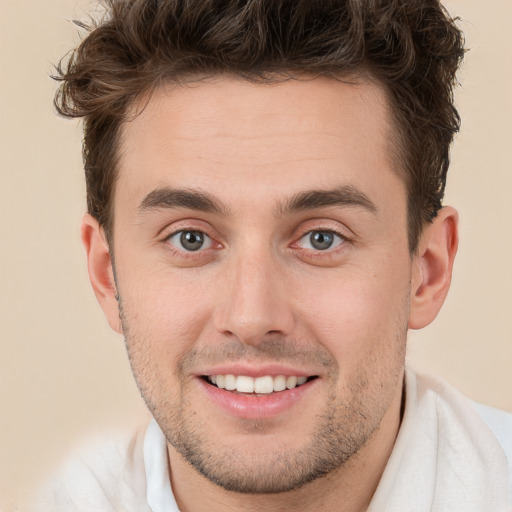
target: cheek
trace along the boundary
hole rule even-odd
[[[379,355],[397,343],[397,338],[403,341],[407,328],[409,285],[407,276],[397,275],[390,266],[389,272],[374,273],[360,269],[343,272],[323,283],[318,294],[306,294],[303,289],[300,296],[308,298],[302,301],[300,314],[313,336],[333,354],[341,365],[355,364],[365,358]]]
[[[211,316],[211,305],[198,285],[186,275],[177,276],[155,270],[144,269],[139,267],[138,277],[132,272],[124,280],[119,276],[124,322],[128,330],[129,343],[151,345],[151,352],[155,354],[157,360],[167,361],[178,358],[183,353],[190,349],[191,345],[198,339],[203,328],[205,319]]]

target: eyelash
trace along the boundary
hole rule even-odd
[[[210,234],[206,228],[197,226],[197,227],[184,226],[183,228],[173,230],[171,233],[165,235],[162,239],[167,249],[172,253],[173,257],[186,261],[192,259],[196,259],[200,256],[205,256],[211,254],[211,251],[222,248],[222,244],[216,242],[215,237]],[[176,236],[187,232],[200,233],[209,239],[211,242],[210,246],[204,249],[202,247],[195,251],[188,251],[185,249],[180,249],[176,247],[171,243],[171,239]]]
[[[350,249],[353,239],[340,230],[329,227],[315,226],[314,229],[308,229],[302,232],[302,233],[290,247],[295,252],[304,259],[311,261],[318,261],[319,265],[323,263],[328,264],[330,260],[341,257],[346,251]],[[316,232],[319,233],[330,233],[340,238],[341,242],[333,248],[329,248],[325,250],[318,250],[298,247],[298,243],[307,236],[311,236],[311,234]]]
[[[332,229],[328,229],[316,228],[306,232],[297,240],[296,244],[307,237],[311,237],[312,234],[315,233],[329,234],[340,239],[339,243],[338,243],[333,247],[329,247],[323,250],[321,249],[317,249],[303,248],[313,252],[324,253],[331,252],[341,245],[347,242],[348,238],[343,234],[337,231]],[[335,243],[334,239],[332,243]]]
[[[193,233],[194,235],[197,234],[203,235],[202,238],[203,245],[207,244],[207,247],[200,246],[197,250],[191,250],[193,249],[188,250],[184,248],[184,252],[191,253],[207,250],[212,246],[213,242],[212,238],[207,234],[201,231],[197,230],[183,230],[175,232],[167,237],[167,241],[172,245],[171,240],[175,237],[179,235],[182,237],[185,234],[189,234]],[[183,243],[180,244],[183,246]],[[207,240],[204,239],[207,238]]]
[[[340,254],[345,251],[350,240],[345,234],[337,230],[331,228],[315,227],[315,229],[310,229],[302,233],[289,247],[294,251],[303,255],[306,254],[308,259],[327,259]],[[167,247],[173,254],[173,256],[185,261],[211,255],[212,251],[223,247],[221,244],[215,241],[215,238],[208,233],[204,228],[193,228],[190,227],[176,230],[165,236],[164,241]],[[196,251],[186,250],[185,248],[181,249],[175,246],[171,243],[171,239],[176,236],[187,232],[200,233],[209,239],[210,243],[206,248],[201,247]],[[326,248],[325,250],[311,248],[297,247],[300,241],[314,233],[329,233],[340,239],[339,243],[333,247]]]

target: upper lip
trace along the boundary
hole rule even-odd
[[[252,365],[245,363],[238,363],[236,364],[230,363],[228,364],[212,366],[198,372],[196,372],[198,376],[221,375],[241,375],[255,378],[265,376],[277,376],[281,375],[286,376],[308,377],[318,375],[317,373],[301,369],[295,368],[282,364],[273,363],[260,365]]]

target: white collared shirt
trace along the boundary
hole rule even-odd
[[[475,404],[443,381],[418,375],[409,369],[406,374],[406,400],[404,417],[393,451],[367,512],[512,512],[512,414]],[[156,421],[152,420],[148,427],[126,439],[111,438],[108,443],[73,460],[61,475],[29,510],[37,511],[72,512],[179,512],[171,487],[166,439]]]

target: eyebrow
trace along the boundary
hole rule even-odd
[[[210,194],[206,192],[186,189],[176,189],[168,187],[157,188],[145,196],[138,209],[140,215],[147,211],[159,209],[185,208],[223,216],[227,216],[229,212],[227,207]]]
[[[312,190],[299,193],[277,207],[275,215],[279,217],[292,214],[296,212],[316,209],[324,207],[335,206],[347,207],[354,206],[362,208],[374,214],[378,212],[376,205],[369,199],[367,195],[352,185],[345,185],[334,189],[326,190]],[[155,189],[144,197],[138,209],[140,215],[150,210],[163,209],[184,208],[224,216],[229,216],[229,208],[215,197],[207,192],[188,189],[177,189],[169,187]]]
[[[353,206],[362,208],[375,215],[378,213],[378,209],[374,202],[364,193],[352,185],[344,185],[335,189],[327,190],[315,190],[302,192],[295,195],[283,205],[278,208],[277,215],[280,216],[302,211],[332,206],[339,206],[346,207]]]

